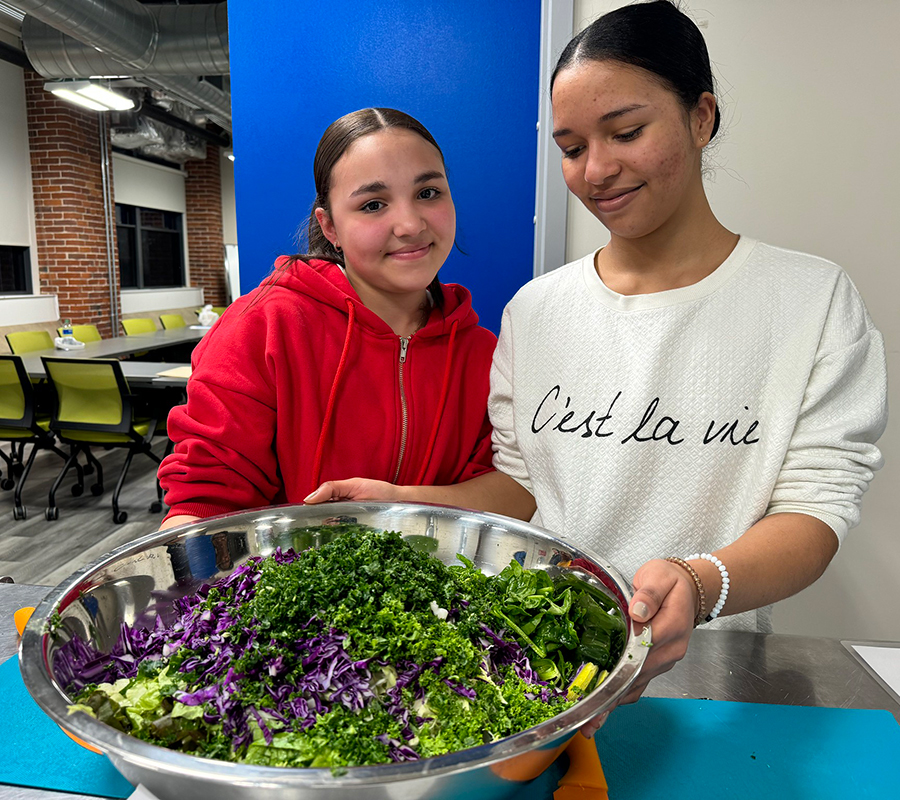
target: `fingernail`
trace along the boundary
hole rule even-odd
[[[647,605],[643,602],[639,602],[634,605],[632,612],[632,615],[642,618],[649,616],[649,609]]]
[[[318,493],[318,489],[316,489],[303,499],[304,503],[308,501],[312,498]]]

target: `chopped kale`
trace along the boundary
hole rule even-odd
[[[417,760],[491,742],[537,725],[571,706],[615,666],[624,646],[625,625],[615,603],[571,574],[554,579],[541,570],[525,570],[515,560],[497,576],[487,577],[462,555],[459,565],[447,566],[393,532],[381,532],[351,523],[294,531],[294,541],[309,548],[250,559],[228,577],[174,603],[175,619],[150,631],[124,627],[112,654],[97,653],[76,638],[61,647],[55,667],[76,694],[72,711],[82,711],[143,740],[210,758],[282,767],[325,767],[337,772],[349,766]]]

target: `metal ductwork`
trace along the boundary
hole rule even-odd
[[[230,95],[195,77],[202,74],[220,74],[228,71],[228,56],[226,4],[173,6],[145,6],[135,0],[16,0],[16,4],[27,14],[22,23],[22,39],[28,58],[41,75],[48,78],[86,78],[102,75],[129,76],[174,95],[193,106],[203,109],[216,122],[229,131],[231,127]]]
[[[153,18],[157,33],[152,55],[140,59],[147,64],[139,69],[142,75],[161,75],[194,76],[227,74],[229,70],[227,11],[225,2],[213,5],[157,5],[144,7]],[[29,14],[22,22],[22,37],[29,60],[45,78],[79,78],[87,76],[123,75],[123,61],[111,55],[112,50],[104,48],[103,53]]]

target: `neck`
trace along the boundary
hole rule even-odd
[[[356,286],[351,278],[351,284],[359,296],[363,304],[383,320],[397,336],[409,337],[425,324],[429,313],[429,305],[426,292],[397,296],[386,296],[373,290],[366,286]]]
[[[675,215],[662,226],[649,235],[634,239],[630,239],[612,235],[609,245],[601,250],[595,261],[595,267],[607,287],[623,295],[646,294],[675,289],[694,284],[711,274],[728,256],[736,245],[739,237],[725,228],[714,215],[703,192],[694,207],[683,213]]]

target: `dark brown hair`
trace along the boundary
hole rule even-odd
[[[551,78],[551,91],[559,73],[574,64],[584,61],[614,61],[642,68],[651,74],[678,97],[687,112],[695,109],[703,92],[715,93],[709,57],[704,39],[696,24],[669,0],[656,0],[622,7],[600,17],[571,40],[562,53]],[[714,137],[719,128],[720,114],[717,101],[714,123],[710,138]]]
[[[315,155],[313,167],[316,196],[310,213],[306,239],[309,252],[295,257],[301,259],[316,258],[326,260],[344,266],[343,255],[325,236],[315,216],[315,208],[320,207],[330,213],[329,198],[331,178],[335,165],[353,143],[367,135],[386,129],[404,129],[414,132],[436,148],[444,164],[444,157],[441,149],[432,135],[418,120],[399,110],[388,108],[367,108],[349,113],[330,124],[320,139]],[[428,287],[435,306],[442,309],[444,300],[443,291],[437,275]]]

